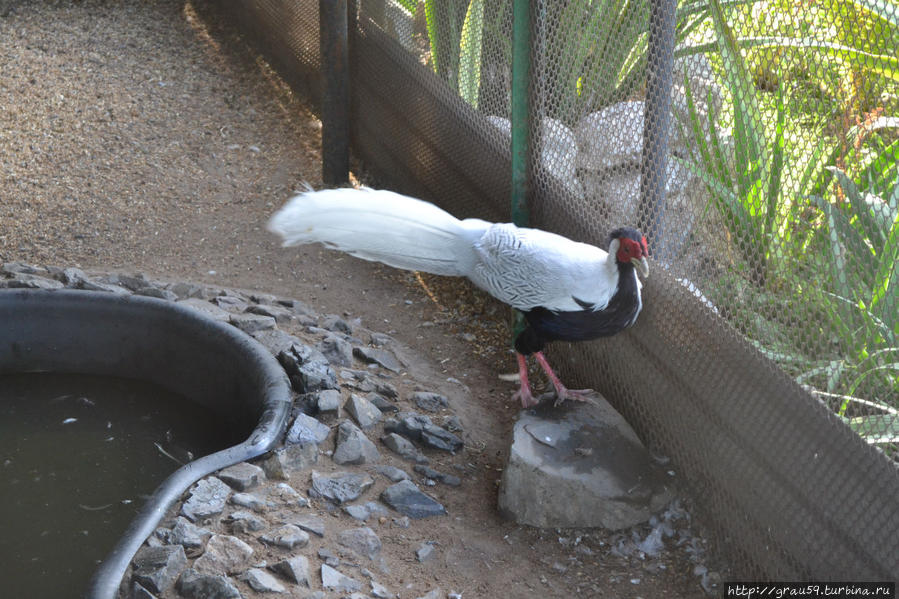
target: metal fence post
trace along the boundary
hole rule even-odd
[[[644,110],[644,124],[641,175],[640,201],[638,213],[639,225],[651,242],[655,242],[657,249],[657,258],[665,261],[662,229],[667,171],[668,147],[670,123],[670,109],[677,0],[651,0],[648,47],[647,87]]]
[[[322,130],[322,178],[324,183],[330,185],[340,185],[348,182],[349,164],[349,79],[347,33],[347,0],[319,0],[320,51],[323,80],[323,95],[321,112]]]
[[[511,216],[513,223],[519,226],[527,226],[529,222],[528,196],[530,191],[529,164],[531,149],[531,137],[530,133],[531,111],[530,94],[529,90],[531,75],[531,42],[532,24],[530,4],[529,0],[513,0],[512,74],[511,109],[510,117],[511,127]]]

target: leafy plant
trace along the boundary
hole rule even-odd
[[[480,85],[482,52],[485,27],[485,0],[426,0],[422,6],[424,13],[430,50],[430,63],[435,72],[457,90],[460,96],[474,107],[478,106]],[[402,0],[401,4],[413,14],[420,9],[416,0]]]
[[[689,119],[694,144],[692,160],[685,161],[686,166],[707,186],[713,204],[719,213],[732,238],[736,241],[757,282],[764,285],[778,233],[789,231],[783,225],[781,186],[785,149],[785,113],[782,88],[777,92],[774,138],[769,142],[757,92],[746,64],[737,45],[733,30],[726,24],[719,0],[710,0],[709,5],[717,41],[717,48],[723,64],[724,78],[732,102],[733,118],[733,157],[722,147],[721,136],[716,125],[717,115],[701,116],[697,110],[689,79],[685,76],[684,81]],[[708,98],[708,107],[715,104]]]
[[[813,385],[819,394],[839,399],[835,409],[853,429],[873,443],[899,443],[899,275],[899,141],[887,130],[899,126],[899,119],[873,115],[844,130],[842,139],[822,134],[819,126],[817,138],[796,136],[800,125],[788,119],[785,77],[774,76],[773,94],[759,90],[745,55],[748,49],[766,47],[817,52],[816,60],[824,62],[835,58],[865,65],[870,72],[890,80],[899,73],[895,56],[843,45],[773,36],[736,37],[719,0],[709,0],[707,31],[715,41],[681,48],[680,53],[700,49],[716,58],[717,74],[731,102],[720,115],[701,113],[687,76],[684,80],[688,119],[681,124],[683,137],[691,139],[689,159],[680,159],[707,187],[710,203],[742,257],[736,261],[750,276],[729,275],[726,294],[731,296],[729,313],[754,340],[761,351],[779,363],[801,383]],[[801,297],[805,320],[797,323],[796,299]],[[795,143],[804,143],[800,161]],[[774,315],[792,313],[783,323]],[[720,122],[731,124],[730,131],[722,130]],[[715,106],[710,95],[706,105]],[[725,140],[732,135],[732,148]]]
[[[833,385],[839,383],[849,396],[855,395],[864,385],[871,394],[899,399],[899,271],[899,177],[884,191],[885,198],[861,191],[858,185],[841,170],[831,166],[831,171],[845,199],[841,204],[831,202],[820,196],[812,198],[825,216],[826,226],[823,230],[826,262],[830,272],[828,287],[820,293],[820,301],[831,313],[843,357],[832,368]],[[839,411],[843,415],[850,404],[843,402]],[[875,160],[868,172],[881,163]]]

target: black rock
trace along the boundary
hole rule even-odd
[[[413,440],[420,440],[424,428],[428,426],[434,426],[430,417],[413,412],[400,412],[396,419],[388,419],[385,423],[385,430],[388,432],[394,432],[407,438]]]
[[[195,525],[185,518],[180,516],[176,520],[175,524],[169,532],[168,539],[169,544],[182,546],[188,551],[192,550],[194,551],[202,549],[205,545],[206,541],[213,535],[212,531],[206,529]]]
[[[407,479],[389,487],[381,493],[381,500],[400,513],[411,518],[417,519],[446,514],[444,506],[418,489],[416,485]]]
[[[154,593],[162,593],[169,590],[187,566],[187,558],[182,545],[167,545],[159,547],[144,547],[140,549],[133,559],[134,571],[131,579]]]
[[[24,274],[20,274],[7,282],[7,287],[12,288],[43,289],[59,289],[64,287],[64,284],[57,280],[38,275]]]
[[[465,446],[463,440],[454,434],[442,428],[435,425],[427,426],[422,432],[421,437],[421,442],[428,447],[453,453]]]
[[[249,304],[244,299],[231,295],[224,294],[214,297],[211,301],[221,308],[234,312],[241,312],[245,311]]]
[[[450,486],[459,486],[461,483],[461,479],[454,475],[442,473],[426,465],[418,464],[414,466],[415,472],[430,479],[439,481]]]
[[[353,355],[367,363],[377,364],[385,368],[394,372],[400,372],[402,366],[395,356],[387,350],[377,348],[359,347],[353,348]]]
[[[279,323],[283,323],[290,322],[294,317],[293,313],[287,308],[273,304],[253,304],[246,309],[248,313],[274,318]]]
[[[321,341],[318,346],[319,351],[325,356],[329,363],[335,366],[351,366],[353,363],[353,349],[351,344],[335,335],[329,334],[326,338]]]
[[[348,334],[352,334],[352,327],[344,320],[338,316],[333,314],[331,315],[326,315],[321,322],[321,327],[327,330],[335,332],[340,332]]]
[[[276,322],[273,317],[246,312],[239,314],[230,314],[229,323],[248,334],[252,334],[259,331],[273,329],[276,327]]]
[[[142,296],[153,297],[158,299],[162,299],[170,301],[174,301],[178,299],[177,295],[172,291],[155,286],[148,286],[142,287],[134,291],[134,294]]]
[[[203,574],[193,569],[188,569],[181,576],[178,582],[178,589],[181,594],[188,599],[241,599],[242,595],[234,585],[226,576]]]
[[[365,435],[362,430],[346,419],[340,425],[338,429],[336,447],[333,457],[334,462],[341,465],[352,464],[360,464],[376,462],[380,460],[380,455],[376,447]]]
[[[272,354],[276,356],[282,352],[290,350],[291,346],[296,345],[302,345],[302,341],[297,337],[290,335],[279,329],[266,329],[252,333],[253,337],[269,350]]]
[[[306,345],[300,344],[293,344],[289,349],[279,352],[277,359],[287,373],[294,388],[302,394],[325,389],[338,389],[337,377],[324,356],[318,351]]]
[[[409,398],[415,403],[418,408],[431,412],[438,412],[442,409],[448,407],[448,399],[444,396],[436,393],[426,392],[415,392]]]
[[[374,392],[366,394],[366,399],[370,402],[383,413],[398,412],[399,410],[398,406],[393,403],[383,396]]]
[[[397,399],[398,395],[396,388],[391,384],[383,380],[373,379],[372,382],[375,392],[389,399]]]
[[[411,460],[417,463],[426,463],[429,461],[418,449],[411,441],[395,432],[391,432],[381,437],[381,442],[394,452],[405,459]]]
[[[398,482],[402,480],[407,480],[411,477],[406,472],[393,466],[385,465],[380,465],[375,467],[375,471],[383,475],[393,482]]]

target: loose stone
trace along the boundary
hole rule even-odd
[[[217,477],[207,477],[197,482],[191,492],[189,499],[182,505],[181,513],[192,521],[203,519],[222,512],[232,489]]]
[[[352,393],[351,396],[344,406],[344,408],[355,420],[362,429],[366,430],[372,427],[380,421],[382,417],[382,413],[374,404],[364,397]]]
[[[279,483],[269,490],[268,495],[269,503],[276,505],[280,505],[290,507],[306,507],[309,501],[299,493],[292,487],[285,483]]]
[[[375,560],[379,554],[382,546],[380,539],[371,528],[367,527],[343,530],[337,536],[337,541],[340,545],[349,549],[361,556],[366,557],[370,560]]]
[[[366,363],[376,364],[393,372],[398,373],[402,370],[402,366],[395,356],[390,351],[378,348],[356,347],[353,350],[353,355]]]
[[[414,461],[418,463],[428,463],[428,458],[423,455],[412,442],[396,433],[389,433],[381,438],[382,443],[397,454],[406,459]]]
[[[323,418],[331,417],[336,418],[340,416],[340,403],[341,397],[339,391],[332,389],[319,391],[315,395],[315,403],[319,416]]]
[[[252,568],[242,577],[253,590],[259,592],[285,593],[287,589],[271,574],[259,568]]]
[[[320,537],[324,537],[325,533],[325,525],[323,520],[316,516],[309,514],[304,514],[293,517],[291,523],[306,531],[314,534]]]
[[[213,574],[206,574],[199,572],[195,569],[187,569],[178,580],[178,591],[185,597],[189,599],[242,599],[239,591],[227,577]]]
[[[234,512],[227,518],[222,521],[231,525],[234,532],[244,534],[254,532],[259,532],[267,527],[267,523],[261,518],[250,512],[239,510]]]
[[[393,482],[410,479],[409,474],[402,470],[393,466],[385,465],[375,466],[375,471],[383,475]]]
[[[416,558],[418,562],[423,563],[431,559],[436,556],[435,548],[435,544],[429,541],[427,542],[423,542],[416,551]]]
[[[270,507],[267,501],[257,495],[249,493],[235,493],[228,502],[234,505],[247,508],[257,512],[261,512]]]
[[[213,574],[227,573],[232,574],[243,571],[248,565],[253,552],[253,548],[237,537],[226,535],[213,535],[207,544],[205,552],[193,563],[193,569],[200,573]]]
[[[346,576],[327,564],[322,564],[321,570],[322,584],[323,588],[345,593],[350,592],[355,592],[361,590],[362,584],[356,580]]]
[[[352,464],[360,464],[376,462],[380,460],[381,456],[374,444],[370,441],[360,429],[348,421],[343,421],[338,430],[336,449],[332,459],[339,465]]]
[[[316,471],[312,471],[312,487],[310,493],[329,500],[338,504],[342,504],[357,499],[374,484],[374,480],[368,475],[363,473],[341,472],[334,473],[329,476],[322,475]]]
[[[448,399],[444,396],[436,393],[426,392],[415,392],[409,398],[421,409],[431,412],[438,412],[448,407]]]
[[[187,558],[182,545],[170,545],[159,547],[144,547],[140,549],[133,559],[134,569],[132,579],[154,593],[166,592],[175,582],[187,565]]]
[[[323,354],[330,364],[334,366],[352,366],[353,362],[353,350],[351,344],[335,335],[329,334],[326,338],[321,341],[318,346],[319,351]]]
[[[416,485],[410,481],[404,480],[389,487],[382,492],[381,499],[388,505],[402,514],[412,518],[417,519],[446,514],[444,506],[418,489]]]
[[[265,480],[265,474],[262,468],[245,462],[226,468],[218,473],[217,477],[237,491],[244,491],[257,486],[260,482]]]
[[[296,547],[303,547],[307,545],[310,538],[308,533],[294,525],[289,524],[280,527],[259,537],[262,542],[271,545],[290,550]]]
[[[316,419],[303,413],[299,413],[288,431],[286,441],[289,444],[320,444],[327,438],[330,433],[330,428]]]
[[[168,537],[168,541],[170,544],[183,546],[186,550],[196,550],[201,549],[213,534],[212,531],[206,529],[195,525],[185,518],[179,516]]]
[[[287,580],[302,586],[310,587],[309,570],[309,561],[305,556],[297,555],[276,563],[268,567],[273,571]]]

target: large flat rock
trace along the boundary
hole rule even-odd
[[[499,507],[503,514],[519,523],[540,527],[601,527],[613,530],[626,528],[647,520],[670,501],[671,495],[665,484],[664,474],[653,462],[646,449],[627,422],[597,393],[594,404],[569,401],[556,408],[546,401],[535,409],[522,411],[516,424],[508,463],[504,471],[499,496]]]

